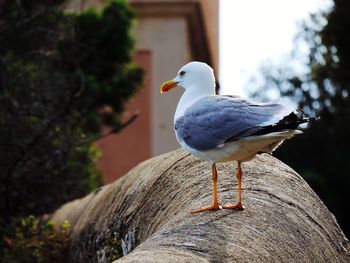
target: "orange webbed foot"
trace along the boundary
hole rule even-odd
[[[226,204],[221,207],[224,209],[232,209],[243,210],[245,209],[241,202],[238,202],[234,204]]]
[[[222,206],[218,204],[217,205],[213,205],[204,207],[191,211],[191,213],[197,213],[207,211],[221,210],[222,208]]]

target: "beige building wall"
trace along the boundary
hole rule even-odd
[[[187,20],[187,28],[185,33],[191,37],[198,38],[198,35],[196,36],[191,35],[193,28],[188,28],[193,26],[198,27],[197,30],[204,30],[206,36],[201,36],[203,45],[208,45],[209,49],[209,55],[211,59],[211,63],[217,75],[219,67],[218,66],[218,38],[219,34],[218,30],[219,0],[128,0],[129,3],[137,9],[141,7],[141,10],[147,7],[146,13],[149,13],[149,9],[158,9],[160,5],[169,8],[161,9],[164,11],[161,15],[154,11],[154,17],[160,17],[163,21],[175,16]],[[198,6],[200,12],[199,17],[193,13],[193,6]],[[144,15],[145,11],[144,10],[139,13],[138,19]],[[193,59],[195,54],[191,54],[191,58]],[[102,1],[100,0],[88,0],[91,1]],[[192,16],[194,21],[190,21]],[[178,14],[182,12],[182,15]],[[204,25],[201,25],[202,21]]]
[[[162,83],[167,80],[174,77],[181,66],[191,60],[191,57],[186,23],[184,19],[178,18],[163,19],[159,18],[140,18],[135,28],[136,44],[136,49],[146,50],[150,50],[152,54],[152,73],[151,109],[152,149],[152,156],[157,155],[178,148],[179,146],[174,135],[173,126],[173,118],[177,103],[183,91],[179,89],[172,90],[171,94],[160,94],[159,89]]]
[[[179,99],[183,91],[180,89],[175,89],[167,94],[160,94],[159,89],[161,84],[165,81],[174,77],[181,66],[193,60],[200,60],[211,64],[216,72],[218,67],[218,1],[214,0],[165,0],[161,1],[157,0],[128,0],[132,4],[139,13],[134,32],[136,39],[136,49],[146,50],[150,50],[152,54],[152,107],[151,124],[152,134],[151,143],[153,156],[161,154],[170,151],[179,147],[174,133],[173,122],[174,114]]]

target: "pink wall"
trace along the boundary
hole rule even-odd
[[[120,133],[104,138],[96,143],[102,152],[102,156],[98,163],[98,167],[102,173],[103,177],[105,183],[109,183],[117,179],[125,174],[140,162],[151,157],[151,109],[152,105],[151,100],[151,52],[146,50],[141,51],[137,51],[134,58],[134,63],[142,67],[145,71],[144,86],[140,88],[135,96],[131,101],[127,103],[126,110],[123,119],[126,120],[136,111],[140,112],[139,117],[131,124],[124,129]]]

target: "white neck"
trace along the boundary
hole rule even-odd
[[[177,107],[174,118],[174,122],[179,118],[183,116],[187,108],[188,108],[194,104],[195,102],[204,97],[215,95],[215,88],[203,89],[200,85],[196,86],[190,87],[186,89],[179,102],[177,106]]]

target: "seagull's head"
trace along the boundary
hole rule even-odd
[[[178,72],[175,78],[171,80],[164,82],[161,87],[160,90],[161,93],[167,92],[172,89],[176,87],[180,87],[186,90],[191,89],[200,89],[202,92],[215,94],[215,79],[213,69],[205,63],[201,62],[193,61],[183,66]]]

